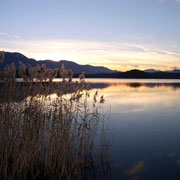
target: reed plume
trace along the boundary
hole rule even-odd
[[[45,65],[28,68],[20,62],[18,70],[18,76],[22,78],[22,82],[16,82],[16,69],[14,65],[6,66],[4,70],[0,71],[0,175],[1,179],[97,179],[110,171],[109,150],[104,137],[105,128],[104,123],[105,122],[100,113],[101,107],[100,103],[104,103],[103,95],[98,101],[98,93],[94,94],[92,105],[89,101],[90,96],[88,92],[89,85],[87,85],[84,79],[84,73],[79,76],[79,81],[74,82],[72,79],[73,74],[71,70],[65,70],[64,65],[59,69],[47,69]],[[52,80],[60,73],[62,81],[58,82]],[[101,138],[101,143],[96,143],[98,142]]]

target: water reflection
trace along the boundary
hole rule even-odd
[[[113,106],[113,112],[117,112],[128,113],[143,111],[149,111],[156,110],[156,109],[158,105],[158,110],[166,107],[167,108],[172,106],[176,109],[180,107],[176,106],[175,106],[174,102],[178,103],[177,98],[179,96],[180,90],[180,83],[171,84],[169,83],[119,83],[115,84],[108,84],[106,88],[101,88],[105,86],[104,84],[99,84],[95,86],[91,84],[92,89],[91,92],[98,90],[99,90],[101,94],[104,94],[106,101],[109,104]]]
[[[64,179],[97,179],[109,176],[111,171],[109,157],[109,146],[106,140],[106,122],[100,111],[101,107],[97,102],[97,93],[94,95],[93,106],[88,105],[89,94],[82,94],[87,87],[83,79],[75,84],[65,81],[56,83],[48,82],[32,82],[28,81],[16,83],[15,79],[6,81],[4,78],[0,85],[0,160],[0,176],[4,179]]]
[[[111,108],[111,120],[113,133],[112,158],[114,162],[112,173],[113,179],[179,179],[180,175],[180,143],[179,139],[180,135],[180,123],[179,119],[180,115],[180,84],[179,80],[172,81],[164,80],[156,82],[140,82],[135,81],[129,82],[115,81],[98,83],[98,86],[92,83],[90,93],[94,93],[98,89],[99,93],[104,95],[106,101],[105,105],[107,109]]]
[[[104,109],[106,112],[110,112],[110,122],[113,136],[112,151],[112,159],[113,163],[112,170],[112,178],[117,179],[174,179],[172,180],[180,179],[180,139],[179,141],[180,133],[180,119],[179,121],[180,113],[180,80],[123,80],[87,79],[91,86],[89,90],[90,95],[93,96],[97,90],[99,94],[104,95],[105,99]]]
[[[144,161],[140,161],[136,163],[134,163],[134,166],[133,164],[132,168],[126,170],[125,173],[130,176],[139,174],[140,173],[146,172],[144,171],[146,170],[144,166]]]

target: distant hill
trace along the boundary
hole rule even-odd
[[[175,69],[171,71],[167,71],[165,72],[172,73],[180,73],[180,69]]]
[[[149,73],[156,73],[160,72],[173,73],[180,73],[180,69],[176,69],[168,71],[161,71],[153,69],[147,69],[145,70],[144,71],[144,72]]]
[[[144,71],[144,72],[151,73],[160,72],[158,70],[152,69],[147,69],[145,70]]]
[[[134,69],[136,70],[132,70],[125,72],[112,73],[106,74],[95,74],[97,75],[90,74],[86,75],[86,78],[129,78],[146,79],[180,79],[180,73],[168,72],[159,71],[152,73],[154,72],[146,72],[138,70]]]
[[[17,68],[18,66],[20,61],[28,67],[31,66],[33,67],[37,65],[38,64],[43,65],[41,64],[46,64],[46,67],[49,68],[53,69],[56,68],[60,68],[64,63],[65,68],[68,69],[72,69],[72,70],[74,74],[78,74],[84,72],[87,74],[107,73],[111,73],[118,72],[109,69],[105,67],[99,66],[84,65],[80,65],[74,62],[65,60],[56,61],[50,60],[40,60],[38,61],[34,59],[30,58],[27,57],[20,53],[16,52],[5,52],[4,55],[4,59],[3,63],[0,64],[0,69],[4,68],[7,64],[15,63],[14,64]]]
[[[149,69],[142,71],[136,69],[125,72],[115,71],[109,69],[101,66],[81,65],[78,64],[74,62],[65,60],[58,61],[48,60],[40,60],[38,61],[34,59],[30,58],[27,57],[20,53],[15,52],[13,53],[9,52],[5,52],[4,60],[3,63],[0,63],[0,69],[4,68],[7,64],[15,63],[14,64],[17,68],[18,66],[20,61],[28,67],[30,66],[34,67],[38,64],[43,65],[41,64],[46,64],[46,67],[52,69],[56,68],[60,68],[63,63],[66,69],[71,69],[75,73],[74,77],[78,77],[78,75],[82,72],[86,72],[86,77],[89,78],[133,78],[154,79],[180,79],[180,70],[176,69],[171,71],[160,71],[153,69]]]

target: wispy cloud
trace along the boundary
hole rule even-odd
[[[102,31],[99,32],[103,33],[107,35],[111,35],[110,36],[114,34],[112,33],[111,32],[102,30]]]
[[[180,3],[180,0],[168,0],[170,1],[178,3]],[[167,0],[158,0],[162,3],[169,1]]]
[[[71,60],[81,64],[85,64],[100,65],[119,70],[126,70],[138,67],[140,69],[152,68],[156,68],[164,70],[174,66],[180,67],[180,49],[174,49],[168,45],[165,49],[163,46],[155,44],[145,44],[132,42],[118,41],[120,42],[114,41],[103,42],[99,41],[85,41],[65,40],[43,41],[22,41],[4,40],[0,40],[0,49],[7,51],[17,51],[23,53],[27,56],[33,58],[39,59],[43,59],[62,60],[62,59]]]
[[[172,66],[174,67],[169,67],[174,70],[178,70],[180,68],[176,66]]]
[[[0,32],[0,37],[14,38],[17,39],[20,37],[16,35],[14,35],[8,34],[3,32]]]
[[[153,50],[149,50],[149,52],[155,53],[161,55],[167,55],[169,53],[166,52]]]

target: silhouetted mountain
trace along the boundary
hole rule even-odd
[[[180,73],[180,69],[175,69],[174,71],[173,69],[173,73]]]
[[[38,61],[34,59],[28,58],[25,56],[19,53],[15,53],[5,52],[5,55],[3,63],[0,63],[0,67],[1,69],[5,67],[8,64],[14,63],[15,66],[18,67],[20,61],[28,67],[29,66],[35,66],[38,64],[43,65],[41,64],[46,64],[47,68],[52,68],[50,69],[59,68],[64,64],[66,69],[71,69],[75,73],[74,77],[78,77],[78,75],[82,72],[86,72],[86,77],[89,78],[130,78],[159,79],[180,79],[180,70],[175,70],[166,72],[164,71],[157,71],[153,69],[142,71],[135,69],[136,70],[131,70],[126,72],[114,71],[104,67],[87,65],[80,65],[71,61],[62,60],[58,62],[50,60],[40,60]]]
[[[3,63],[0,64],[0,68],[2,69],[3,68],[8,64],[14,63],[15,66],[18,67],[20,61],[28,67],[31,66],[33,67],[37,65],[38,64],[43,65],[41,64],[46,64],[46,67],[49,68],[53,69],[56,68],[60,68],[64,63],[65,68],[68,69],[72,69],[72,71],[76,74],[83,73],[81,72],[86,72],[86,74],[106,73],[110,73],[117,72],[101,66],[82,65],[80,65],[71,61],[62,60],[58,62],[51,60],[40,60],[38,61],[34,59],[30,58],[28,58],[22,54],[15,52],[16,53],[6,52],[5,51],[4,56],[5,54]]]
[[[131,78],[148,79],[180,79],[180,73],[170,73],[159,71],[152,73],[148,73],[143,71],[137,70],[130,70],[132,71],[122,72],[106,74],[99,74],[93,75],[95,74],[89,74],[85,76],[88,78]]]
[[[158,70],[152,69],[147,69],[145,70],[144,71],[144,72],[151,73],[160,72]]]
[[[165,72],[172,73],[180,73],[180,69],[175,69],[171,71],[167,71]]]
[[[134,76],[137,78],[145,78],[143,77],[147,78],[147,73],[144,72],[136,69],[132,70],[131,70],[123,73],[123,75],[127,77],[128,78]]]

